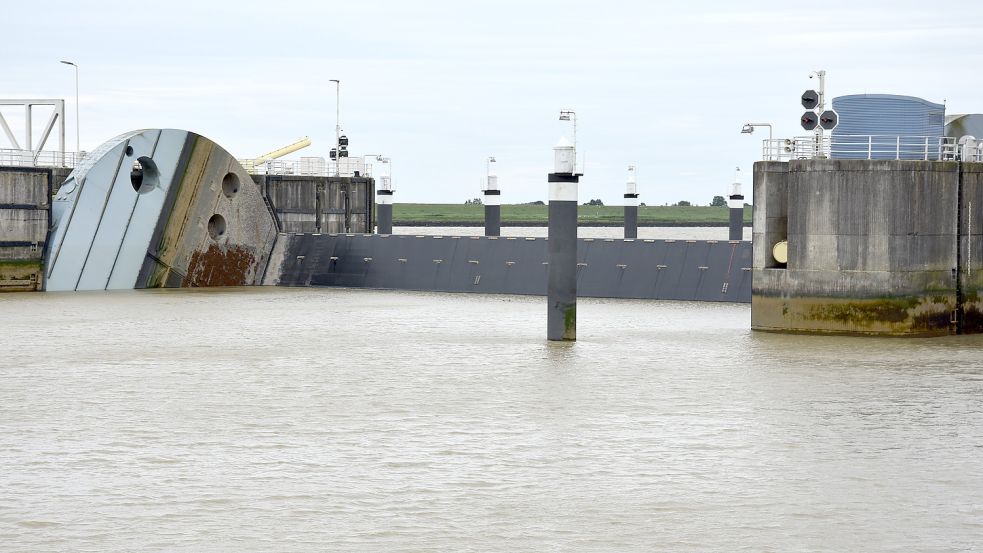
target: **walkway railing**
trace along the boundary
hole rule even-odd
[[[835,159],[898,160],[935,160],[950,161],[958,159],[971,162],[983,162],[983,140],[969,140],[962,144],[955,137],[929,136],[866,135],[824,135],[820,144],[815,135],[785,139],[763,140],[762,159],[766,161],[786,161],[792,159],[831,158]]]
[[[322,158],[302,158],[298,160],[271,160],[255,166],[251,159],[238,160],[249,173],[263,175],[331,176],[355,177],[356,172],[359,176],[372,177],[372,165],[360,157],[345,158],[340,162],[326,161]],[[52,167],[75,168],[88,156],[87,152],[34,151],[18,149],[0,149],[0,166],[29,167]]]
[[[81,160],[85,158],[86,152],[37,151],[14,149],[0,149],[0,166],[31,167],[52,167],[75,168]]]
[[[253,160],[245,159],[238,160],[249,173],[259,175],[327,176],[353,177],[357,175],[363,177],[372,177],[372,164],[366,163],[362,157],[345,158],[340,162],[327,161],[322,158],[301,158],[301,160],[273,160],[254,165]]]

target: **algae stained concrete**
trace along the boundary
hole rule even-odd
[[[0,291],[36,291],[41,289],[43,280],[43,252],[47,240],[50,217],[52,182],[52,170],[43,168],[11,167],[0,167]]]
[[[956,162],[859,160],[798,160],[787,162],[759,162],[755,166],[754,260],[752,294],[752,329],[826,333],[863,333],[897,335],[939,335],[979,331],[979,263],[981,252],[978,230],[970,232],[969,221],[982,203],[979,164],[960,164]],[[788,242],[788,264],[779,264],[772,255],[772,247],[785,234]]]

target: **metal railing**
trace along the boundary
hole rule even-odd
[[[238,160],[250,174],[261,175],[327,176],[353,177],[357,175],[363,177],[371,177],[373,165],[358,157],[344,158],[341,162],[327,161],[322,158],[303,158],[299,160],[272,160],[256,165],[250,159],[242,159]]]
[[[0,166],[29,167],[52,167],[75,168],[86,156],[87,152],[66,152],[42,150],[38,151],[15,149],[0,149]]]
[[[766,161],[785,161],[793,159],[834,158],[832,159],[901,160],[951,161],[959,159],[972,162],[983,162],[983,141],[970,140],[960,143],[960,138],[936,136],[862,135],[847,135],[823,136],[820,143],[814,135],[785,139],[763,140],[762,159]]]

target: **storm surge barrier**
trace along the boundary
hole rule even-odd
[[[281,234],[272,256],[266,283],[284,286],[344,287],[447,292],[546,295],[548,261],[547,240],[542,238],[458,236],[344,234]],[[750,303],[751,297],[751,243],[746,241],[627,239],[598,239],[578,238],[577,288],[579,296],[590,297]]]

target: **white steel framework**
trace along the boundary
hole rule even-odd
[[[12,149],[27,152],[28,159],[21,160],[25,164],[35,165],[56,124],[58,128],[58,148],[57,152],[59,159],[63,159],[65,150],[65,101],[61,99],[0,99],[0,107],[15,106],[24,108],[23,139],[23,145],[17,140],[2,112],[0,112],[0,125]],[[43,129],[40,139],[35,143],[33,136],[33,114],[35,106],[49,106],[53,108]]]

